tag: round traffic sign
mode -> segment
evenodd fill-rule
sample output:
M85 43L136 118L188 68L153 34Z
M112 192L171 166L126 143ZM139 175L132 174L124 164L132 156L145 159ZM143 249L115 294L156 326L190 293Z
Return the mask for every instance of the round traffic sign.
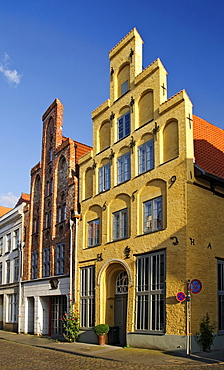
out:
M190 283L190 285L189 289L192 294L196 294L200 293L200 292L202 289L202 285L201 281L197 279L193 279Z
M186 294L183 292L179 292L176 294L176 298L179 302L183 302L186 298Z

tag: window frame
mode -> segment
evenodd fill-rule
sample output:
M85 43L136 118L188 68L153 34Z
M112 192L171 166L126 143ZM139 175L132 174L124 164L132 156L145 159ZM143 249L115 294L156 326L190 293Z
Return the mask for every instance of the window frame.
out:
M109 190L110 188L110 182L111 178L110 173L111 166L110 163L108 163L99 168L99 192L103 192Z
M10 264L11 266L11 262L10 260L6 260L6 284L9 284L11 279L11 268Z
M7 301L8 305L7 310L7 322L10 323L17 323L17 311L18 307L17 294L8 294L7 297Z
M124 209L117 211L113 213L113 240L120 240L128 238L129 233L128 226L128 208L124 208Z
M129 80L124 81L121 85L121 96L125 94L125 93L129 91Z
M155 198L143 202L143 230L145 234L146 234L161 230L163 229L163 214L162 199L162 195ZM151 221L152 227L150 228L146 225ZM147 211L146 207L151 208L151 209L150 213L149 210ZM161 216L159 220L158 219L159 213L161 213ZM151 220L148 219L151 215ZM155 211L156 213L157 219L155 216ZM157 226L155 226L155 225L157 221ZM160 223L159 227L158 225L159 221Z
M38 273L38 253L39 252L36 251L32 252L31 259L31 279L37 279Z
M87 242L88 247L92 247L96 246L100 244L100 218L99 218L92 220L88 222L88 244Z
M80 327L83 328L91 328L94 326L95 322L95 266L91 265L86 267L80 268Z
M117 137L118 141L122 140L123 138L128 136L129 134L130 136L131 128L131 118L130 111L127 112L118 118L117 125Z
M4 255L3 254L3 249L4 241L3 237L0 237L0 256Z
M19 258L18 256L14 258L14 282L18 282L19 280Z
M131 161L130 155L130 151L129 151L117 158L117 183L120 184L130 180L131 176L131 166L130 159Z
M13 249L18 249L20 245L20 232L19 227L18 229L14 230L14 245Z
M139 175L148 171L152 170L154 167L154 139L152 139L142 144L138 147L138 173Z
M9 253L11 250L12 244L12 240L11 233L9 233L6 235L7 239L6 244L7 250L6 248L6 253Z
M144 255L138 256L136 260L136 305L135 328L136 332L147 332L164 334L166 330L166 288L165 284L166 280L166 255L165 251L160 251L152 253Z
M0 285L4 284L3 283L3 264L1 260L0 265Z
M55 260L56 264L56 275L63 275L65 273L64 270L64 264L65 260L64 256L65 252L65 248L64 243L60 243L56 245L56 251L55 249L56 256Z
M49 277L50 275L50 247L48 247L43 249L43 277Z

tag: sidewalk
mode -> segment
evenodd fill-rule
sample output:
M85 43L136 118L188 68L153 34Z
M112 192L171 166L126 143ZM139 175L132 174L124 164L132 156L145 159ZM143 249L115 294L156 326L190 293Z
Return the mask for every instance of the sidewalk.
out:
M132 348L125 348L107 345L102 346L78 342L72 343L62 342L58 342L52 339L30 335L18 334L0 330L0 339L11 341L27 345L65 352L83 356L94 357L133 364L162 365L184 365L197 366L217 364L222 364L224 368L224 351L213 351L209 353L199 353L188 356L175 352L164 352L155 350Z

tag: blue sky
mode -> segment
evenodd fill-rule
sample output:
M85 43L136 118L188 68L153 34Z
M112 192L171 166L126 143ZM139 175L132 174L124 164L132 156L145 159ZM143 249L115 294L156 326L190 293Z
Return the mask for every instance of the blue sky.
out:
M42 115L55 98L59 98L64 106L64 120L63 135L92 146L92 131L91 112L109 97L109 67L108 52L135 26L144 40L143 51L143 66L146 67L159 57L168 72L168 98L185 87L194 105L194 114L224 129L224 121L222 109L224 100L224 0L190 0L186 1L176 0L116 0L112 1L68 0L7 0L0 3L0 118L1 129L0 138L0 205L13 207L21 192L30 193L30 169L40 160L42 132Z

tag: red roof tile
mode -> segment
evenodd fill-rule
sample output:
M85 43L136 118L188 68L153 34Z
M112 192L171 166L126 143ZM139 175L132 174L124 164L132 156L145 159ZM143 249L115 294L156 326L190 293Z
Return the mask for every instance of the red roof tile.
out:
M12 208L4 207L5 206L0 206L0 217L7 213L8 212L12 210Z
M194 145L194 149L195 163L206 172L219 177L224 178L224 130L196 116L193 116L193 125Z
M16 205L14 206L16 207L23 203L24 202L29 204L30 202L30 195L25 193L21 193L21 195Z

